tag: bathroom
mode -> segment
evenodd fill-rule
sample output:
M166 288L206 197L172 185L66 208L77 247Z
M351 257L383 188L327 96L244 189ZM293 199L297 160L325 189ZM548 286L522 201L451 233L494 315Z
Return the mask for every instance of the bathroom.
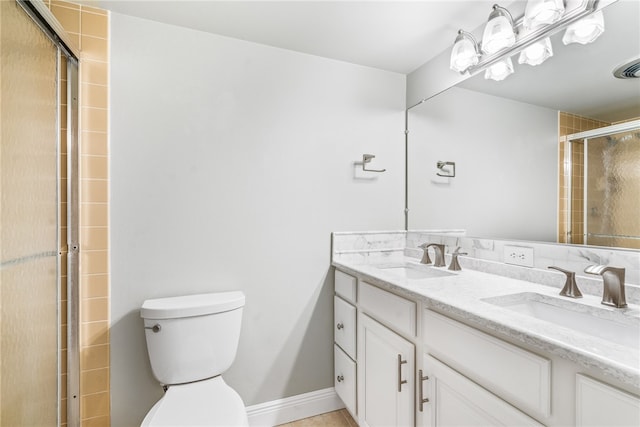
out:
M275 26L285 26L285 15L268 11L268 5L195 2L219 19L219 34L205 32L206 21L194 19L190 29L179 14L173 24L162 22L173 2L84 2L80 4L45 1L80 49L80 272L78 420L85 425L138 425L163 392L151 373L139 309L145 299L242 289L246 296L241 336L235 361L224 377L250 407L334 388L332 231L405 230L405 109L457 83L462 77L448 68L449 54L458 28L473 29L485 22L493 3L471 4L447 24L447 33L419 32L423 44L439 47L432 54L443 66L418 53L401 65L370 65L363 59L328 58L329 54L296 52L296 46L278 47L277 41L254 43L248 34L224 35L225 21L272 18ZM365 14L368 3L345 3L340 20L366 28L377 24L387 13ZM419 21L443 5L436 2L419 2L408 9L385 5L398 14L394 25ZM558 152L552 151L552 189L541 194L551 200L546 215L553 216L551 230L556 233ZM290 2L290 16L333 18L319 3ZM509 236L480 229L481 236L543 241L533 236ZM382 173L362 172L364 154L375 155L368 167L386 170ZM458 157L435 159L458 162L458 179L468 173ZM451 207L451 211L474 215L475 206ZM409 229L435 228L417 222L410 212ZM498 158L485 168L508 167L508 159ZM516 74L543 72L537 67L516 67ZM475 190L487 198L496 198L490 188ZM341 36L328 34L333 46L342 44ZM438 173L434 162L428 167L429 179ZM446 228L467 228L467 223L441 225ZM336 397L330 397L325 412L334 409ZM605 34L617 26L608 21ZM388 57L402 48L389 48ZM442 182L435 182L436 190L443 190ZM558 241L555 234L543 240Z

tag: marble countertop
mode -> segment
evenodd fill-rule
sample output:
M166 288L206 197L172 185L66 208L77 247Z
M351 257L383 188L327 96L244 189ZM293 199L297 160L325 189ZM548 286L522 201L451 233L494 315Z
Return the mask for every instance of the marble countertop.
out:
M640 323L640 306L631 304L624 310L600 304L601 298L591 295L576 300L558 296L557 288L521 280L465 269L448 276L423 279L406 279L382 268L407 264L417 269L432 268L420 264L413 258L406 257L401 261L385 264L362 264L334 259L332 265L377 286L423 302L425 306L460 319L471 325L492 331L499 337L503 336L575 362L585 367L600 370L623 383L640 389L640 349L620 344L566 327L561 324L548 322L489 302L511 294L533 293L558 300L576 302L582 312L606 318L622 318L631 327L637 328ZM448 271L443 267L435 270Z

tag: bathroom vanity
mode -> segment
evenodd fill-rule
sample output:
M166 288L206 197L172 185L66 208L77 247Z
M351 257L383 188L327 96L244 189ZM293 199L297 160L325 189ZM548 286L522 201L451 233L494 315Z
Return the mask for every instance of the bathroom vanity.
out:
M462 271L454 272L421 264L418 257L406 247L407 235L395 234L382 244L379 236L334 236L333 265L335 269L335 390L360 426L389 425L407 426L472 425L534 425L563 426L640 425L640 309L633 291L627 308L618 309L601 305L599 296L586 295L579 301L559 296L559 288L529 281L465 268L478 260L461 259Z

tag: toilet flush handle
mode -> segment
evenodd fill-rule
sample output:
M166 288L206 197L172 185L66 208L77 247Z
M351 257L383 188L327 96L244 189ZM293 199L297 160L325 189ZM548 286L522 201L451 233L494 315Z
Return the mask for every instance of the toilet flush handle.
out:
M149 329L153 331L155 333L157 333L161 331L161 326L160 324L156 324L152 326L145 326L145 329Z

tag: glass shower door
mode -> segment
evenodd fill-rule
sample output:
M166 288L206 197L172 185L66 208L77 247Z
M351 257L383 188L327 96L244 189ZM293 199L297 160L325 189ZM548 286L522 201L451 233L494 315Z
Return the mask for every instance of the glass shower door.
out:
M587 244L632 248L640 248L640 128L604 136L595 137L585 140L585 206L584 219Z
M58 158L58 97L56 83L58 50L50 40L14 1L0 1L0 65L1 69L0 130L0 426L52 425L58 425L58 287Z

